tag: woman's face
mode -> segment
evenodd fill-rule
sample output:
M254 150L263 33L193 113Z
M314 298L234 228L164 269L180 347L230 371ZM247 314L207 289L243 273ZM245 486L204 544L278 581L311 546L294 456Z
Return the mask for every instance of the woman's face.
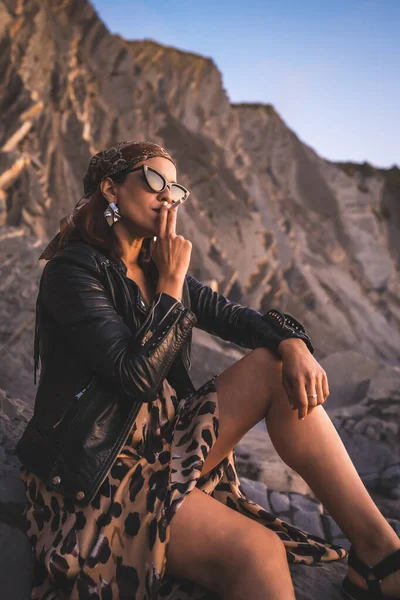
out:
M169 206L172 202L171 191L167 188L161 192L153 192L146 183L142 171L139 170L129 173L124 184L115 184L109 177L101 183L103 195L110 201L114 201L120 209L123 216L121 220L113 226L126 228L136 239L157 236L159 214L152 209L161 207L163 199L167 199ZM158 170L171 183L176 182L176 168L171 161L163 157L154 157L137 163L134 168L146 164ZM114 188L114 199L110 194Z

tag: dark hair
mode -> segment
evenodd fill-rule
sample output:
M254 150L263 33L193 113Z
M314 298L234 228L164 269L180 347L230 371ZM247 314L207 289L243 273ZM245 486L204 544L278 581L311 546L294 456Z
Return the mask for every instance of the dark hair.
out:
M107 206L107 202L101 191L99 185L97 189L90 197L89 201L78 210L74 217L74 226L59 240L59 247L63 246L70 240L84 240L90 244L107 250L108 257L112 260L116 260L122 256L122 246L118 238L115 234L114 228L109 226L103 214ZM150 255L150 249L151 237L144 239L141 248L138 259L138 264L151 279L154 283L158 276L158 270L156 264ZM129 170L125 170L109 176L117 184L125 183Z

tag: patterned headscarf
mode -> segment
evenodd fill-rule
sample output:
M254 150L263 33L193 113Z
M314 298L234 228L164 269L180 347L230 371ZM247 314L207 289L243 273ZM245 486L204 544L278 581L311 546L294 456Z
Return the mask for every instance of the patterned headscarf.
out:
M84 194L77 203L71 212L60 220L60 229L56 236L52 239L39 258L49 260L55 252L59 241L62 236L66 235L68 229L74 228L74 218L76 214L83 206L89 202L90 198L96 191L100 182L105 178L131 167L140 162L156 156L160 156L169 159L176 167L176 163L165 149L157 144L151 142L139 141L124 141L108 148L94 155L91 159L86 173L83 179L83 184Z

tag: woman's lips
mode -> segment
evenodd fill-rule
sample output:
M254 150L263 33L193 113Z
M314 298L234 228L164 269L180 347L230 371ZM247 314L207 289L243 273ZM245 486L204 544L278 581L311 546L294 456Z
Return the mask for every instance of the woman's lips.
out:
M153 209L155 208L151 209L157 214L160 214L161 210L161 206L159 209ZM168 210L172 210L170 209L175 205L173 204L167 206ZM180 203L176 203L175 206L178 204Z

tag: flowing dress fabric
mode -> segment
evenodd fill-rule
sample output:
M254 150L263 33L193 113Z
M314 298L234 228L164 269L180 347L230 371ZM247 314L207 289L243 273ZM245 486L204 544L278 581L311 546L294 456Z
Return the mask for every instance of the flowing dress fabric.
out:
M200 477L202 466L218 435L219 420L218 399L214 375L192 394L179 401L174 389L165 378L157 398L151 403L142 406L126 442L93 501L86 507L79 506L61 494L51 490L35 475L21 466L20 475L26 486L27 502L25 513L26 531L34 552L34 578L31 598L37 600L87 600L209 600L216 597L197 584L170 576L166 569L171 520L186 497L194 487L274 531L284 543L289 562L308 564L341 559L347 555L346 550L297 528L271 514L245 495L237 475L234 450L214 468Z

